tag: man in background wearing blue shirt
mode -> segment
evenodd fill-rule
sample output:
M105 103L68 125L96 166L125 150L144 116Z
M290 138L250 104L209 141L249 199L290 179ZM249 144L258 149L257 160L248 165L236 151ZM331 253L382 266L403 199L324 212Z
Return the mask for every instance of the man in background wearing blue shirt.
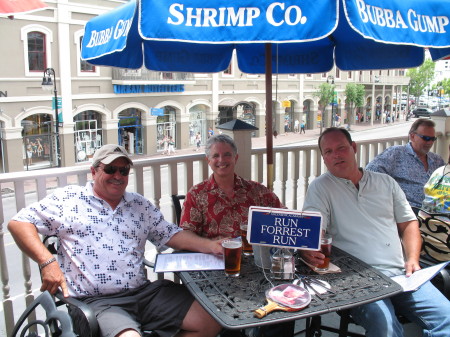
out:
M396 180L406 195L408 201L412 207L420 208L424 197L423 187L435 170L445 164L444 160L437 154L430 152L436 139L435 132L435 124L432 120L422 118L416 120L412 125L409 132L409 143L405 145L391 146L377 156L366 166L366 170L371 171L384 173L389 175Z

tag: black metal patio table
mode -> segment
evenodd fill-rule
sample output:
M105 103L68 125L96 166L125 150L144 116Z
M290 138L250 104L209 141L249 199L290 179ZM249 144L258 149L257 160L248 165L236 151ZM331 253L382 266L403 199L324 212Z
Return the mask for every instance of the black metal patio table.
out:
M326 281L331 285L333 293L329 292L318 295L313 295L309 306L297 312L285 312L279 311L273 312L260 319L255 317L253 311L266 304L265 291L272 286L266 278L262 269L255 265L253 257L243 256L240 276L236 278L226 277L223 270L179 272L182 281L199 302L219 323L223 327L229 329L240 329L301 319L349 308L389 297L402 291L401 287L385 275L353 256L333 246L333 255L330 261L340 267L342 272L338 273L319 275L305 265L300 265L300 274L312 276L320 280ZM288 283L289 281L276 280L270 279L273 285ZM270 271L265 274L270 278Z

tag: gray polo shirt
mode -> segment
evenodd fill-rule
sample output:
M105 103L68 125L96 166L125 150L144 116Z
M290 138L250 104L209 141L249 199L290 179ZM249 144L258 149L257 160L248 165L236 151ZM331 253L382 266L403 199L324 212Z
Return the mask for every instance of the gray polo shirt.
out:
M379 269L390 276L404 273L404 259L401 242L396 224L417 219L416 218L400 186L388 175L364 170L362 178L359 183L359 191L350 180L339 178L328 172L317 178L313 181L308 189L303 210L308 211L319 211L323 217L323 225L333 235L333 245L359 258L370 265Z

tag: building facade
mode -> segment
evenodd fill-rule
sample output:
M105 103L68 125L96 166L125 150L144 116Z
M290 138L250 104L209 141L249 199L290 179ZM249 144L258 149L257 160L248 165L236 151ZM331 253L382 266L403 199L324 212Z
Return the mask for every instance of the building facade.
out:
M0 26L2 71L0 75L0 147L1 155L0 172L11 172L59 166L68 166L88 162L97 148L106 143L123 144L132 155L152 155L165 150L169 138L173 139L178 149L194 147L197 134L205 142L208 136L208 130L237 117L257 127L254 136L263 136L265 132L265 80L263 75L251 75L240 72L234 59L227 70L221 73L207 74L154 72L146 69L131 70L93 66L80 59L80 42L83 36L85 23L92 18L125 2L117 0L47 0L48 8L33 13L17 15L12 19L0 16ZM307 129L331 125L333 117L336 123L349 123L344 87L350 82L362 84L366 87L365 106L353 115L351 122L373 122L372 112L401 110L400 106L395 107L393 97L398 97L408 83L405 70L363 71L344 72L334 69L330 73L308 74L274 75L273 102L273 129L278 133L293 132L297 121L305 123ZM334 106L320 107L316 93L320 84L326 82L331 75L334 81L337 99ZM44 71L51 67L55 74L50 91L44 91L41 87Z

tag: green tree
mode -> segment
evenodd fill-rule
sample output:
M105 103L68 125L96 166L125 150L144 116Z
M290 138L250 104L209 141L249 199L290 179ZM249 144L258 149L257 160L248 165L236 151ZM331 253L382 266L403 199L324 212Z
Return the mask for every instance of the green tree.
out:
M325 111L328 105L333 101L334 95L335 86L334 84L326 83L322 83L314 94L314 96L319 98L319 106L322 107L322 117L321 115L322 120L320 122L320 134L322 131L322 126L324 121L325 115ZM329 124L332 125L332 123Z
M438 96L440 100L438 108L441 108L448 107L448 103L441 100L444 98L448 97L450 94L450 78L446 78L433 85L432 89L437 89L439 93L438 92Z
M407 74L410 78L410 85L409 92L416 97L416 102L418 103L419 96L423 94L424 90L428 87L434 78L435 70L435 64L432 60L428 59L418 68L413 68L408 70Z
M434 87L434 88L439 89L439 88L443 89L443 95L450 95L450 78L446 78L436 84Z
M345 90L346 100L348 107L348 117L347 115L348 123L348 130L351 126L351 122L355 119L354 118L355 107L362 107L364 104L365 89L364 85L360 84L352 83L347 83Z

